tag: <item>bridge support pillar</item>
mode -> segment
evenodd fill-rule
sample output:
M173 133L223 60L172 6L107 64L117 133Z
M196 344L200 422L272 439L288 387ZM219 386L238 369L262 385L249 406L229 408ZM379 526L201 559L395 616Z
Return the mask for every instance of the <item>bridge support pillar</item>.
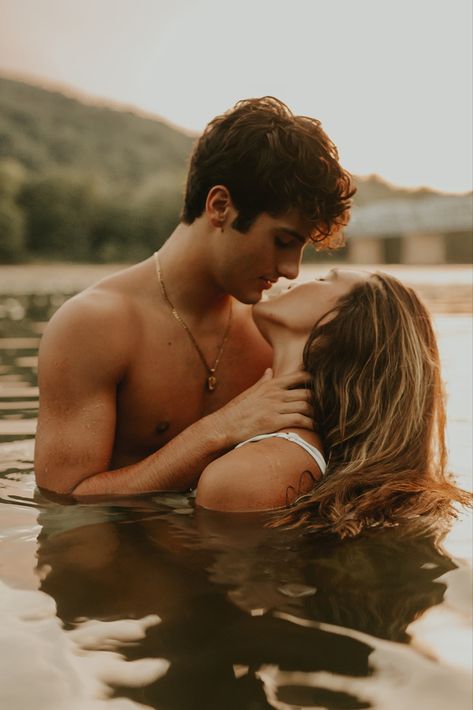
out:
M349 248L349 261L356 264L376 264L384 262L383 240L379 238L354 238L348 240Z
M421 265L432 265L445 263L446 259L446 241L443 234L411 233L407 233L403 236L402 245L402 262L406 264Z

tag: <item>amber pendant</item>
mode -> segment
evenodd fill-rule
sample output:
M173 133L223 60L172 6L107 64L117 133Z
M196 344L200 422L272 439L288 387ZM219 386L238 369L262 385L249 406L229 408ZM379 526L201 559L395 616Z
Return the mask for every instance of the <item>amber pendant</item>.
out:
M216 378L213 374L208 376L207 383L207 387L209 391L214 391L217 385L217 380Z

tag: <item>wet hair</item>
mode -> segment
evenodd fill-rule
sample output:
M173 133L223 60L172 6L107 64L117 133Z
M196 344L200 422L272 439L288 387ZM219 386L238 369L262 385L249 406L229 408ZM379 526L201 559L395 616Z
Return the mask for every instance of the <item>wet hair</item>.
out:
M342 537L354 536L367 527L397 523L421 516L435 527L456 516L454 502L471 505L472 495L457 487L446 469L445 410L438 349L429 313L414 291L390 275L375 273L339 300L330 319L325 316L316 323L305 346L303 357L304 369L311 374L312 403L314 410L314 430L321 436L328 458L326 476L310 493L301 497L273 523L331 531Z
M324 132L318 120L303 116L295 116L286 105L274 97L265 97L240 101L230 110L212 120L196 143L191 158L181 219L188 225L203 214L209 190L216 185L223 185L228 189L238 214L232 226L240 232L247 232L258 215L264 212L274 216L280 216L294 209L312 226L312 240L321 248L334 248L342 244L341 229L348 221L351 198L355 192L349 173L340 166L336 147Z

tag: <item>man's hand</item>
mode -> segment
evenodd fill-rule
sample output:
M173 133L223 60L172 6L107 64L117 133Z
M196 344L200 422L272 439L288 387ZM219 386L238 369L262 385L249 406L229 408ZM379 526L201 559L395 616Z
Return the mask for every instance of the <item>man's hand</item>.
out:
M296 389L294 387L308 381L310 377L306 372L300 371L274 378L271 369L267 369L258 382L235 398L208 418L215 417L215 425L223 436L229 448L251 437L280 430L286 428L298 428L313 429L313 412L310 404L311 394L310 390L301 387Z

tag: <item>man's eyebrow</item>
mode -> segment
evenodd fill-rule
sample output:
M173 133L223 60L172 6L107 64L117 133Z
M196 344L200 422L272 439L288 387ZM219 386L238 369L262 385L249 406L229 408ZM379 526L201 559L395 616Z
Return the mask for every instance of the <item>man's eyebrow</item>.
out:
M283 232L295 238L299 241L303 243L306 243L307 239L302 235L292 228L282 226L277 228L279 232Z

